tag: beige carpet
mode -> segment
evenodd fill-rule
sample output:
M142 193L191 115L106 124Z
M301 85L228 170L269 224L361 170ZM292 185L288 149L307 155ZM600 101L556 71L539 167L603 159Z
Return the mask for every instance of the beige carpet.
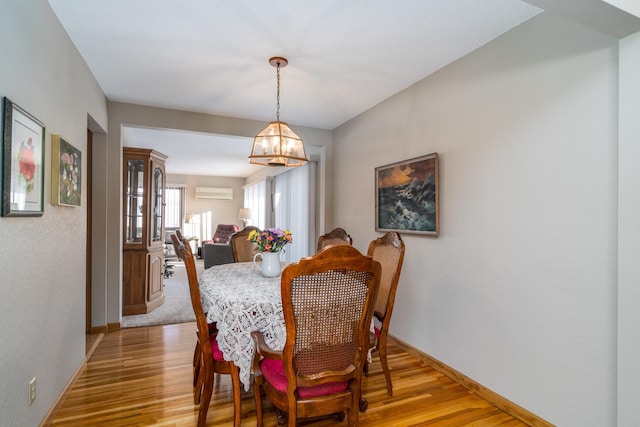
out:
M123 328L127 328L148 326L181 323L195 321L192 307L190 297L187 277L185 268L183 262L176 262L173 269L174 273L171 277L164 280L164 290L165 300L163 304L149 313L138 315L123 316L121 326ZM203 260L196 260L196 266L199 276L203 269Z

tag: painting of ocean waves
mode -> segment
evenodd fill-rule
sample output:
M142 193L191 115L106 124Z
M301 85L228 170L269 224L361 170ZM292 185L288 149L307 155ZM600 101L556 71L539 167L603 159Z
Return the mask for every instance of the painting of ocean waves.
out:
M428 156L399 163L376 169L377 199L377 229L400 231L438 235L438 198L437 153Z

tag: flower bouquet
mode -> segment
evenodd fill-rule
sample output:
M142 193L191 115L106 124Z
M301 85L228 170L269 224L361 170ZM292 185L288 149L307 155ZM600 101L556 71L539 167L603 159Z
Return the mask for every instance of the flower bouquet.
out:
M293 241L292 233L288 230L283 230L279 228L271 228L261 231L252 230L248 236L248 240L249 240L257 245L260 252L278 252L284 249L285 246Z

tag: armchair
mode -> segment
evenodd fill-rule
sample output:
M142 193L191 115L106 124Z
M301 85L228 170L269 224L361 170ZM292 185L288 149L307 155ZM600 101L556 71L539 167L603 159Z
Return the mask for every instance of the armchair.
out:
M234 224L219 224L214 234L213 239L213 243L228 244L231 236L235 232L239 231L239 227Z
M219 224L212 239L203 242L201 255L204 260L204 268L208 268L212 266L234 262L231 246L229 242L230 236L239 230L238 226L234 224Z

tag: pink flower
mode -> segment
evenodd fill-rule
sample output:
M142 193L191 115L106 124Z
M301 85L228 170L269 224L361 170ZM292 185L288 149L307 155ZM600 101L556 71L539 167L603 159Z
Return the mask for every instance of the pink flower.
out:
M35 164L32 147L33 143L31 138L30 137L25 146L24 141L21 145L19 153L19 170L21 175L23 175L26 181L29 182L33 179L35 172Z

